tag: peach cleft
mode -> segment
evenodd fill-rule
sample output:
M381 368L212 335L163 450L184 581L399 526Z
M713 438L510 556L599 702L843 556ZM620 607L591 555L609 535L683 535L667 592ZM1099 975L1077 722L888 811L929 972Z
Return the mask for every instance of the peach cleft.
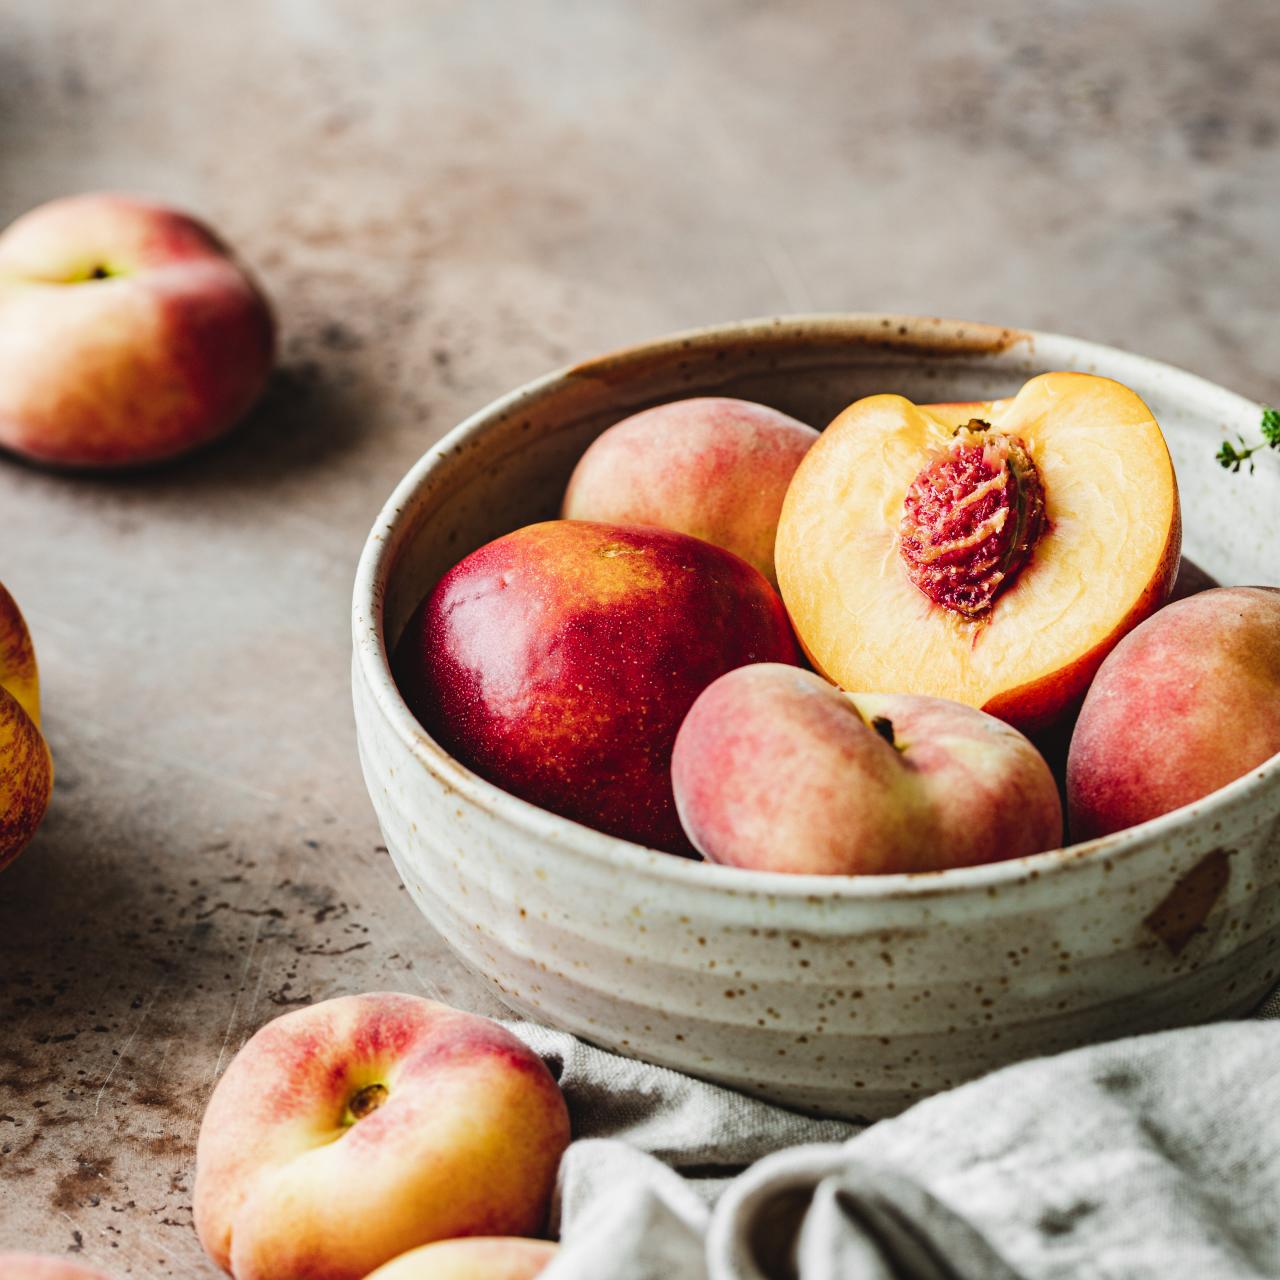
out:
M900 551L909 579L931 600L963 616L975 619L988 613L996 597L1026 563L1044 528L1045 496L1039 473L1022 439L990 432L990 424L974 419L912 479L906 493L900 525Z

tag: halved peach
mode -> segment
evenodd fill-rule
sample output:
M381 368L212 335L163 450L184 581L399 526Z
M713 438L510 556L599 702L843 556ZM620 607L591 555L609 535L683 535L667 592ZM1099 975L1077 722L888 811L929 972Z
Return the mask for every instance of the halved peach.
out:
M1012 400L922 408L897 395L876 395L856 402L839 415L800 464L784 503L775 551L781 591L803 647L817 669L846 691L891 691L944 697L974 705L1028 732L1047 727L1077 705L1103 658L1123 636L1167 600L1178 569L1181 533L1177 484L1165 441L1149 409L1136 394L1113 380L1077 373L1049 373L1031 379Z

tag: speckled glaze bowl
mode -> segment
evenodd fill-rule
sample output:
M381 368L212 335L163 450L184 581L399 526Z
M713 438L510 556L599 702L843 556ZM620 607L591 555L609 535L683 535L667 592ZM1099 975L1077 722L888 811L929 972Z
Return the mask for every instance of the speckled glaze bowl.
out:
M852 1118L884 1117L920 1097L1014 1060L1123 1034L1245 1014L1263 998L1280 970L1280 757L1197 804L1107 839L1014 861L932 874L850 878L769 875L689 862L602 835L524 803L476 777L428 737L405 707L390 676L387 651L422 594L460 557L498 534L554 514L572 467L589 442L618 418L667 399L712 392L759 400L820 426L862 394L894 390L918 401L999 398L1039 371L1070 368L1112 376L1132 386L1151 406L1168 437L1182 489L1186 554L1224 583L1275 581L1280 524L1280 471L1268 456L1253 475L1224 473L1212 458L1225 433L1256 431L1260 406L1187 373L1133 355L1063 337L909 316L850 315L747 322L680 335L555 373L505 396L458 426L412 468L379 516L360 562L354 596L354 691L359 747L369 791L396 867L427 919L513 1009L612 1048L808 1110Z

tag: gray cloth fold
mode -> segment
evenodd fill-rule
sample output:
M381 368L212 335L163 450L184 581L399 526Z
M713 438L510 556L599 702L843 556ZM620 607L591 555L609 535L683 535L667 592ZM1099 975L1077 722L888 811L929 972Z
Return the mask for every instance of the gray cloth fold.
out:
M597 1050L567 1035L523 1022L509 1024L554 1068L570 1104L576 1139L562 1163L554 1214L563 1247L542 1280L1093 1280L1280 1278L1280 1023L1252 1020L1123 1040L1014 1066L919 1104L899 1117L863 1129L835 1121L814 1120L683 1075Z

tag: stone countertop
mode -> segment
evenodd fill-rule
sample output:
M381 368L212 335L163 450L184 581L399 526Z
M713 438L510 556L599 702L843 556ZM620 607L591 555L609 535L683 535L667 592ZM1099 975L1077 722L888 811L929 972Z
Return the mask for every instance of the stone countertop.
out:
M1261 400L1280 401L1276 274L1280 236L1280 15L1249 0L1011 4L841 2L511 0L490 4L410 0L191 4L162 0L124 9L108 0L0 0L0 224L54 194L104 187L154 193L204 214L256 268L277 304L283 337L279 371L251 420L217 447L160 471L124 476L57 475L0 459L0 576L26 611L37 644L58 788L39 838L0 880L0 1247L68 1252L121 1276L213 1276L190 1227L194 1142L204 1103L220 1069L261 1023L299 1003L365 989L401 988L493 1013L497 1008L420 920L382 847L356 761L349 693L349 591L362 540L393 483L437 436L493 396L558 364L697 323L790 311L883 310L963 316L1084 335L1181 364Z

